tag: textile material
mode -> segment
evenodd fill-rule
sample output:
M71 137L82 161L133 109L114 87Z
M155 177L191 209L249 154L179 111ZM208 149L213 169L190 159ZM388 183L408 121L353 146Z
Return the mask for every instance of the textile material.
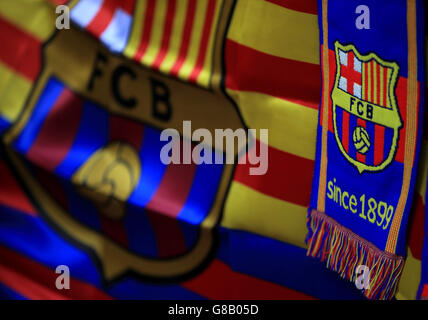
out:
M156 1L78 1L51 0L54 5L68 3L71 9L72 30L55 31L55 7L45 0L0 0L0 127L2 146L0 160L0 292L1 298L24 299L358 299L364 298L354 284L346 282L314 260L306 257L306 210L309 204L315 153L318 110L321 81L316 1L273 0L203 1L196 0ZM207 119L201 126L223 128L241 123L233 110L237 109L248 128L269 128L269 141L256 140L255 148L266 142L269 149L269 168L265 176L248 175L248 165L237 164L230 175L221 168L171 166L170 171L158 161L159 131L165 124L149 120L153 86L161 96L166 87L171 92L173 112L185 109L192 124ZM214 247L200 262L183 264L188 269L170 268L176 275L154 274L132 262L129 271L122 271L130 256L156 261L168 257L174 259L195 247L201 219L208 217L207 207L222 183L228 186L222 207L209 211L222 213L213 229ZM399 298L414 299L420 280L421 240L420 207L416 205L409 234L408 254L399 289ZM126 187L114 192L117 201L105 202L110 186L98 185L96 173L113 162L130 164L131 171L116 165L107 176L114 182L118 175L126 177ZM70 290L57 290L55 268L60 265L70 266ZM103 197L76 186L88 182L96 186ZM114 70L122 71L116 94L112 85ZM92 92L88 88L88 81L97 69L103 74L94 78ZM137 116L121 104L132 105L135 98ZM44 194L35 194L32 183L37 183ZM130 197L129 192L137 181L140 187ZM22 113L30 109L27 120L19 120ZM169 205L173 189L174 206ZM23 128L13 129L20 121ZM214 110L208 117L205 110ZM86 9L77 14L79 6Z
M369 3L372 27L370 35L357 28L354 21L346 18L348 13L358 7L358 2L318 1L323 85L317 139L317 154L310 209L308 215L308 255L326 262L327 267L339 273L341 277L355 281L359 275L359 267L366 266L370 271L369 283L364 288L364 294L370 299L389 299L394 296L404 263L407 224L412 203L422 132L424 73L422 1L399 1L392 7L388 7L386 2L378 1ZM385 19L376 13L388 10L391 19Z

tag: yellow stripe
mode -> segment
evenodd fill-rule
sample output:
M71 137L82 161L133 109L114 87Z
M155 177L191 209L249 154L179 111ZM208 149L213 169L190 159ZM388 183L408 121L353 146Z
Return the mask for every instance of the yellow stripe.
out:
M389 81L391 81L392 71L390 68L387 68L387 96L386 94L387 98L387 108L392 109L390 98L390 94L388 90L389 86Z
M271 96L259 93L242 91L237 91L228 89L227 91L236 102L245 121L250 128L259 129L269 129L269 145L281 150L307 159L314 160L315 156L315 152L316 132L318 116L318 111L314 109L306 107L281 99Z
M380 104L377 101L377 89L378 91L377 84L377 71L376 73L377 63L374 61L372 62L373 68L372 72L373 76L373 83L374 81L373 88L373 93L372 91L373 96L373 100L375 104Z
M371 63L367 63L367 101L371 101L372 97L371 86L371 69Z
M12 122L17 118L21 111L24 105L26 99L31 89L32 84L28 80L7 67L7 66L0 62L0 115L8 120Z
M407 257L404 266L401 278L398 285L398 290L396 296L397 299L402 300L415 300L421 277L421 261L413 257L410 249L408 247Z
M182 41L182 36L185 23L188 3L188 0L180 0L176 2L176 9L175 16L172 29L171 37L168 52L160 68L161 71L167 73L171 70L177 58L180 48Z
M367 93L365 91L365 82L366 84L365 78L366 74L365 69L365 64L363 61L361 64L361 73L362 77L361 90L361 96L363 100L367 100L367 96L366 98Z
M179 77L182 79L187 79L192 71L195 65L197 58L199 50L202 33L208 1L207 0L203 1L196 1L196 8L195 19L193 27L190 41L188 54L184 63L179 73Z
M135 10L132 29L130 38L126 47L124 51L124 55L132 59L136 52L141 40L143 24L147 5L147 1L137 1L136 9Z
M22 0L18 1L0 1L0 15L8 21L42 41L47 39L55 29L55 24L56 16L55 11L51 5L45 0Z
M160 48L164 29L164 26L167 10L168 1L157 1L154 14L153 23L151 30L151 36L147 51L146 52L142 59L142 63L147 66L151 66L155 59Z
M380 73L379 71L380 78L380 82L379 80L380 86L380 100L378 104L384 106L385 106L384 103L383 99L384 93L384 76L383 78L384 71L384 67L382 66L380 66Z
M216 5L213 22L208 43L206 56L202 71L201 72L197 81L199 84L207 88L211 79L211 75L213 63L212 58L213 60L213 51L214 53L213 47L215 39L216 33L216 29L218 24L217 22L219 19L219 15L221 11L223 0L217 0Z
M233 182L226 202L224 214L222 221L222 226L227 228L248 231L301 247L306 249L305 238L307 232L306 225L306 220L307 208L300 206L267 196L244 185L238 182Z
M319 37L317 16L312 14L304 13L284 8L266 1L243 0L237 2L230 28L228 34L228 38L247 46L266 53L284 58L306 62L310 63L319 64Z

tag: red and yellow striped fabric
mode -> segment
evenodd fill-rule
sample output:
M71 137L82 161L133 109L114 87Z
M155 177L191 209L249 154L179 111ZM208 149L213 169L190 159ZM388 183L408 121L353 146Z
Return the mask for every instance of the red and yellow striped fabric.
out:
M222 5L223 0L209 0L205 1L189 0L176 1L178 0L161 1L150 0L146 1L138 1L135 10L135 17L143 17L139 19L134 19L134 23L129 41L124 51L126 56L150 68L192 83L196 83L204 87L210 87L210 82L212 70L212 55L217 22Z
M256 129L269 128L269 141L257 140L257 144L269 144L269 170L265 176L249 176L248 165L238 164L225 204L221 228L247 232L305 249L306 216L309 203L314 165L318 108L321 89L321 72L319 62L319 42L316 0L237 0L224 43L225 88L228 95L235 101L248 127ZM124 56L156 71L205 88L212 88L214 75L213 62L214 40L219 17L225 0L172 0L164 1L148 0L135 2L132 29L123 52ZM54 33L55 11L47 0L20 0L20 5L7 1L0 1L0 40L3 48L0 52L0 118L12 124L20 113L41 69L42 44ZM199 275L182 282L180 286L202 297L216 299L311 299L311 296L258 277L237 271L216 257ZM0 245L0 255L9 257L0 261L0 281L28 299L111 299L111 295L77 278L71 280L73 290L58 292L49 285L55 277L53 269ZM396 298L414 300L420 279L424 210L423 196L426 189L426 182L422 177L428 177L428 137L426 134L421 153L421 170L411 227L407 259ZM0 204L38 218L38 213L4 162L0 160L2 179L0 186ZM65 0L51 0L56 4L64 4ZM98 27L98 35L105 29ZM20 7L25 1L25 11Z

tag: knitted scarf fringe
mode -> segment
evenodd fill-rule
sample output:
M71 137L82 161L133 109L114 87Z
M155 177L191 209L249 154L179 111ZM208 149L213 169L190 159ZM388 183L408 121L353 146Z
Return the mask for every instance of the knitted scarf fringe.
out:
M328 268L338 273L341 277L354 283L358 276L356 268L360 265L364 265L368 267L370 271L370 280L368 288L363 290L364 295L370 299L388 300L393 298L395 294L404 263L403 257L388 253L380 250L371 243L361 238L350 230L338 224L335 220L320 212L313 210L308 213L307 224L309 232L306 240L308 245L307 255L325 262Z

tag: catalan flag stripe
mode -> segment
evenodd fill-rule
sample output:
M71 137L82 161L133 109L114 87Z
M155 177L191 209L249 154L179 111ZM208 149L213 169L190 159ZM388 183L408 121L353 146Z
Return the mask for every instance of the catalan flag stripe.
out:
M305 4L294 1L238 1L236 5L225 45L226 89L229 95L236 101L245 120L250 128L269 128L269 170L266 176L248 176L248 167L238 164L225 209L222 225L235 230L244 230L292 244L299 247L305 247L304 239L306 232L306 209L309 204L309 198L315 153L316 125L318 117L319 94L321 90L320 71L318 52L318 26L317 17L314 13L315 2ZM271 24L263 23L264 28L257 28L265 17L270 17ZM272 177L269 172L282 172L284 178ZM262 211L269 215L269 219L261 219L257 213ZM289 181L302 181L297 184L291 184L292 188L288 188ZM271 169L280 164L281 170ZM298 179L292 178L294 174L300 175ZM284 29L285 35L276 31ZM298 20L300 28L294 28ZM252 199L255 201L244 201L239 199ZM286 139L289 135L296 139Z
M187 0L187 5L186 12L184 20L184 24L182 28L178 27L173 29L182 30L182 40L179 46L179 50L177 51L177 55L175 61L170 70L170 74L173 76L177 76L180 70L186 59L189 48L190 43L190 39L193 27L196 10L196 0ZM180 2L184 4L184 1Z
M219 20L223 0L209 0L205 1L185 0L180 1L174 0L162 1L146 0L137 2L135 20L129 40L124 51L125 55L148 67L159 71L165 74L209 88L212 74L214 37L217 24Z
M161 46L153 63L153 69L158 70L164 59L167 53L169 48L172 30L173 25L175 17L175 13L177 4L177 0L169 0L167 7L167 12L164 23L164 28L161 42Z
M278 57L310 63L319 64L318 45L319 45L318 34L318 24L317 15L295 10L286 6L291 1L285 1L269 2L264 0L262 1L238 1L235 8L228 34L228 39L232 40L246 46L271 55ZM270 23L264 23L261 29L259 20L262 16L266 19L269 19ZM301 6L307 8L308 4L306 0ZM281 2L285 6L280 6ZM294 27L298 24L299 28Z

